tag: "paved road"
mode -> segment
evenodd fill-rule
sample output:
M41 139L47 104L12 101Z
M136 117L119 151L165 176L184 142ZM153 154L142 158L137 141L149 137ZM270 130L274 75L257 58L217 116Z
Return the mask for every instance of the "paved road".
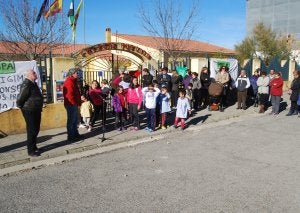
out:
M276 117L266 115L254 117L250 115L245 121L239 118L210 125L204 128L191 128L182 132L178 130L163 140L144 144L58 165L51 166L37 170L23 172L13 176L0 178L0 206L1 212L217 212L300 212L300 136L299 127L300 117L287 117L282 114Z

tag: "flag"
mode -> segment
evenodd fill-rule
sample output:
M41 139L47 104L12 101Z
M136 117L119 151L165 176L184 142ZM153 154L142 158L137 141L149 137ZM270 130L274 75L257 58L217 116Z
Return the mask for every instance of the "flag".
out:
M74 21L74 0L72 0L70 6L68 13L69 21L70 26L73 27Z
M76 10L76 12L74 18L74 22L72 26L73 36L72 38L74 42L75 38L76 28L78 17L79 19L79 15L83 0L81 0Z
M44 0L39 12L36 18L36 23L38 23L39 22L42 15L43 14L45 13L46 8L49 4L49 0Z
M186 75L186 73L187 75L186 70L189 68L185 67L176 66L176 71L178 74L178 75L182 76L183 79Z
M48 17L56 15L57 13L61 13L62 11L62 0L55 0L51 5L48 10L48 12L47 10L44 14L44 16L47 20Z

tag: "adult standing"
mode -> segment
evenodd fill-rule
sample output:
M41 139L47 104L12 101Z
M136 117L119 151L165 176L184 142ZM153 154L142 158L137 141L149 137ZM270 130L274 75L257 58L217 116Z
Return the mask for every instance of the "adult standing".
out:
M27 137L27 151L29 156L39 156L40 152L37 146L37 137L40 130L41 116L42 109L43 105L43 97L41 91L36 82L37 76L36 72L32 69L28 69L25 74L25 79L22 83L20 88L20 92L17 98L17 106L21 109L24 119L26 123Z
M199 110L200 97L200 93L201 83L198 77L198 73L194 72L192 72L192 78L190 82L191 84L192 82L192 90L193 102L193 106L195 110Z
M189 89L188 88L189 83L190 83L192 78L192 74L190 69L187 69L186 71L186 75L183 80L183 83L185 87L185 90Z
M267 104L269 95L269 81L270 81L268 76L266 76L266 72L264 71L262 71L260 76L257 81L258 91L258 99L259 113L264 113L266 108L265 108Z
M229 74L226 70L226 67L224 66L222 67L221 67L215 78L216 83L217 82L219 82L223 85L223 89L220 100L220 107L219 107L221 112L223 112L227 103L227 96L229 85L230 78Z
M207 67L203 67L200 74L201 87L200 92L201 97L200 98L200 102L201 106L203 102L203 107L201 108L206 108L209 104L209 99L208 88L211 82L210 76Z
M144 87L148 87L151 83L152 85L153 77L150 73L148 68L144 68L143 70L142 81L142 85L143 89Z
M68 142L73 142L77 140L82 138L83 137L79 134L77 125L78 123L78 108L81 104L81 99L80 92L77 80L78 78L78 71L80 71L76 68L71 68L68 73L68 76L65 81L63 87L64 105L67 112L67 131L68 139L67 137Z
M161 89L164 85L168 90L170 93L171 89L171 77L168 73L168 69L169 68L165 67L163 68L162 69L162 74L158 76L157 80L160 87Z
M172 100L172 106L175 107L177 106L177 102L179 95L179 85L181 81L181 78L176 71L175 69L172 73L171 81L172 85L172 90L171 94Z
M249 80L250 80L250 85L251 83L250 89L248 91L251 98L254 104L254 107L257 107L258 100L257 96L258 90L257 81L259 77L259 69L255 70L253 75L252 76Z
M298 97L299 99L300 87L300 71L294 71L293 73L294 79L291 84L291 86L289 90L290 98L291 102L291 106L288 114L286 116L297 115L299 111L297 103Z
M250 86L250 82L248 76L247 78L245 70L241 70L241 72L235 83L235 85L237 89L237 109L241 109L241 105L244 110L246 110L247 106L246 107L247 94L247 90Z
M270 91L272 107L272 110L270 114L274 114L275 115L279 114L280 105L281 97L283 93L283 81L281 77L280 73L275 73L275 76L271 82L269 83L270 87Z

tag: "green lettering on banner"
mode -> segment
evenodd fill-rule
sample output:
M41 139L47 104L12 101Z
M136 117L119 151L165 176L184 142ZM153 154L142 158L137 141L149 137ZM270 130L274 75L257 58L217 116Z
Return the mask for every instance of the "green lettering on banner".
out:
M5 74L14 73L16 72L15 67L15 66L14 62L8 61L0 61L0 74Z

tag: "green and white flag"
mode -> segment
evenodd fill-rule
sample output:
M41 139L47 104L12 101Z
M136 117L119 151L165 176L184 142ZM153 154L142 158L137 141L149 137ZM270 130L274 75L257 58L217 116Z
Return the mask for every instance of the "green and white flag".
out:
M74 11L74 0L72 0L70 6L68 13L69 21L70 26L73 28L74 20L75 22Z
M215 78L216 74L218 73L220 68L224 66L228 68L229 69L229 73L232 79L235 80L237 79L238 75L238 60L236 59L224 59L214 58L210 58L210 76L211 78Z

